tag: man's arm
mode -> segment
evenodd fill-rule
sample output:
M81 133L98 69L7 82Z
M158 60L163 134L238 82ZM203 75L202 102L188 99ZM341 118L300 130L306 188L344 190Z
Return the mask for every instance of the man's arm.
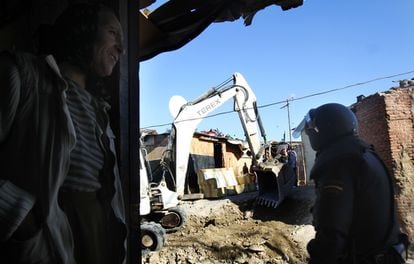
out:
M20 85L21 85L19 72L13 57L10 53L6 52L1 52L0 55L0 145L7 137L10 129L13 123L20 97Z
M330 164L328 169L323 171L318 181L317 192L317 198L313 212L316 235L314 239L309 242L308 249L311 264L318 263L318 264L325 263L333 264L338 262L346 254L347 250L354 210L354 195L355 193L353 180L354 176L349 163L342 160L334 164Z
M25 238L29 237L33 234L32 230L35 225L32 225L33 220L33 214L29 213L33 207L35 199L32 195L20 187L16 185L9 179L10 175L5 175L4 168L0 168L0 242L4 242L12 236L22 223L25 223L25 226L30 226L30 231L26 228L20 228L21 233L25 233L23 237L18 235L19 238ZM8 139L9 134L15 118L20 99L21 85L21 81L18 69L13 56L7 52L1 52L0 55L0 152L4 152L4 147L5 143Z

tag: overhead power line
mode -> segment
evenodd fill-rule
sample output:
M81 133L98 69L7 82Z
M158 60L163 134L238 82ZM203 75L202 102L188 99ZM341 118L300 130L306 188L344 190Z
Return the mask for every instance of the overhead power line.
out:
M368 84L374 82L387 79L394 78L400 76L414 73L414 70L404 72L387 76L379 77L369 80L361 82L356 83L342 87L319 92L303 96L296 98L291 98L287 100L291 101L296 101L306 99L312 97L318 96L334 92ZM182 122L189 121L199 119L205 119L215 117L221 115L229 114L235 112L232 110L230 111L225 111L210 115L202 118L198 118L190 119L180 121L178 122ZM271 103L258 106L256 107L259 108L265 108L276 105L282 104L286 104L286 100L281 100L283 101L279 101ZM144 127L142 129L156 128L159 127L170 126L172 125L171 121L170 123L167 123L155 125Z

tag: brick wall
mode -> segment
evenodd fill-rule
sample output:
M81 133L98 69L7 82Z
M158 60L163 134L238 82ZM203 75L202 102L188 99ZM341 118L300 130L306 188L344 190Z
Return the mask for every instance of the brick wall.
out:
M363 139L369 143L374 145L377 151L386 164L393 176L396 184L396 197L399 215L402 222L402 229L409 234L412 241L414 241L414 135L414 87L406 88L392 88L385 92L375 94L365 98L353 105L354 110L360 123L360 134Z
M370 96L355 104L353 108L355 112L358 119L359 125L359 133L362 139L363 139L368 143L374 145L376 151L386 164L389 170L392 171L392 161L390 153L389 134L388 124L386 114L386 108L384 98L381 94L375 94Z

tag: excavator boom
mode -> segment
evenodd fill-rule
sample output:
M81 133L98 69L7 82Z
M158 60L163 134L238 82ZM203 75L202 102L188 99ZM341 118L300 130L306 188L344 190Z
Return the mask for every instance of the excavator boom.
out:
M170 101L170 111L174 119L167 153L170 156L167 158L174 167L176 190L179 197L184 197L186 178L192 138L196 128L203 119L230 99L234 99L234 110L238 113L244 133L250 149L252 160L252 172L256 175L259 191L258 203L267 206L276 207L283 199L285 195L294 183L294 178L282 163L266 154L266 148L269 148L266 139L266 134L261 121L257 106L255 94L243 76L239 73L234 73L231 79L224 82L219 86L211 89L194 100L188 103L182 96L173 96Z

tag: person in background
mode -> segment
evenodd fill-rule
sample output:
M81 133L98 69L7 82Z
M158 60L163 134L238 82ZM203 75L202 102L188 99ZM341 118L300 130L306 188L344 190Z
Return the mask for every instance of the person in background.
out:
M288 162L288 156L287 149L287 145L283 144L279 146L280 150L278 155L277 157L279 161L280 162L284 164L287 164Z
M290 144L289 143L287 150L288 160L288 164L293 170L295 179L294 184L295 188L296 187L298 186L298 182L297 165L297 154Z
M315 162L310 176L315 182L316 198L313 210L313 222L316 232L315 238L308 242L309 264L364 263L405 263L408 241L408 237L400 232L399 221L396 214L392 179L385 166L373 149L358 137L358 123L356 117L352 111L341 104L329 103L310 110L293 134L296 138L304 130L310 141L312 148L317 152Z
M0 263L97 263L102 264L125 263L127 233L122 188L117 166L113 133L109 125L109 105L103 98L100 79L110 76L123 51L123 35L120 23L112 10L100 4L72 4L60 15L53 25L49 48L50 55L34 55L25 53L4 51L0 53L0 253Z

